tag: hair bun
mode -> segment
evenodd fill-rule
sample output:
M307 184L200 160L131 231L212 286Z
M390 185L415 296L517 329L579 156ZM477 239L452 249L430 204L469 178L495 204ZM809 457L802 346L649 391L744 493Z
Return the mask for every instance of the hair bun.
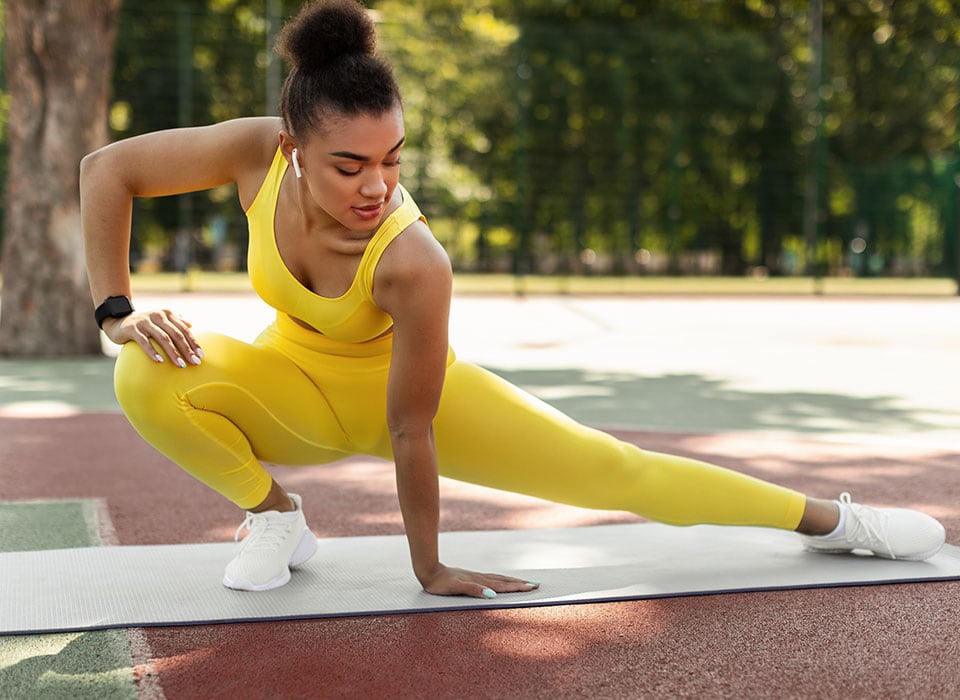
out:
M354 0L323 0L307 5L281 29L277 44L278 53L294 67L303 71L312 72L331 64L344 55L359 54L374 55L376 46L375 26L363 6Z

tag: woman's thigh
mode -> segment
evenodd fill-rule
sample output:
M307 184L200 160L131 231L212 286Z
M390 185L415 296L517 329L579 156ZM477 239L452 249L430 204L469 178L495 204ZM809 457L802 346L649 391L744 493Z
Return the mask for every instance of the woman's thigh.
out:
M321 387L308 377L290 360L274 349L244 342L218 334L206 334L199 337L205 353L203 364L197 367L178 368L169 362L153 363L133 344L127 344L118 359L115 380L118 399L133 424L151 442L161 441L175 447L177 442L190 441L195 442L212 441L240 452L249 448L258 460L286 464L309 464L327 462L341 457L350 449L342 429ZM176 452L187 452L190 448L184 447Z
M581 425L538 399L482 368L458 361L449 368L435 428L440 470L443 475L456 479L562 502L601 508L623 508L629 505L629 499L620 500L606 486L613 478L621 491L628 486L625 479L638 479L642 474L624 467L638 461L641 453L638 448L619 441L609 434Z

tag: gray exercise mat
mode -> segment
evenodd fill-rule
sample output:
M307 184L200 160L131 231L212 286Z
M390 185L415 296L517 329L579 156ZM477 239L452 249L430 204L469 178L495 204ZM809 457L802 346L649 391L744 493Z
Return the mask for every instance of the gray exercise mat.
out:
M557 605L765 590L947 580L960 578L960 548L949 546L927 562L890 561L869 556L821 555L804 552L795 533L764 529L703 526L680 528L656 524L632 524L556 529L443 533L441 537L441 554L447 564L508 574L543 583L540 590L524 594L502 594L493 600L433 597L420 590L411 572L406 542L402 535L320 539L318 552L306 565L294 571L291 582L278 590L254 593L229 590L220 584L225 563L233 556L234 544L92 547L0 554L0 634L44 633L123 627L184 625L259 620L277 620L450 610Z

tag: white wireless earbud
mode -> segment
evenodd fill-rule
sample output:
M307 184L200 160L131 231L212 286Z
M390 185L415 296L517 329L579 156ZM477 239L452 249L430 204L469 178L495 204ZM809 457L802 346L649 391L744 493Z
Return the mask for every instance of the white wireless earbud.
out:
M302 173L298 159L298 152L295 147L292 152L291 157L292 163L296 177L299 179L302 177Z

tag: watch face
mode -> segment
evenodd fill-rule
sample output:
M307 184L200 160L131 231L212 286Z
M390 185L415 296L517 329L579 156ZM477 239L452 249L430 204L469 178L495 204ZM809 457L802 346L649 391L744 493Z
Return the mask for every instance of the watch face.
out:
M106 303L106 309L108 313L108 316L114 317L127 315L133 311L133 308L128 298L124 297L110 297Z
M104 320L108 318L121 318L126 316L133 312L133 307L129 299L124 296L109 297L95 310L95 319L101 328Z

